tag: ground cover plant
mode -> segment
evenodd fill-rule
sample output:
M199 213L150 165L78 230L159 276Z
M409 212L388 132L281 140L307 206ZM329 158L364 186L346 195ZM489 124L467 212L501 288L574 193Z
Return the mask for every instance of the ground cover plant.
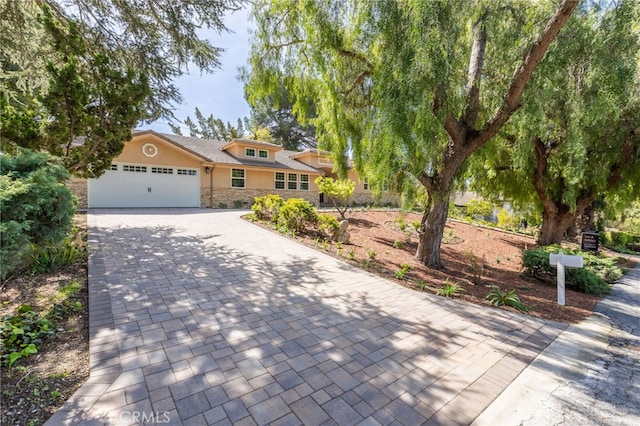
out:
M338 247L328 234L320 231L317 225L310 226L303 232L296 233L294 238L302 243L396 282L400 285L414 289L418 292L427 292L487 306L498 305L500 309L522 312L532 316L569 323L575 323L590 315L604 292L580 290L577 286L568 285L566 292L566 306L560 307L557 303L555 268L535 276L529 273L523 265L523 253L541 253L536 248L534 237L449 219L444 234L451 236L443 242L442 251L443 259L448 266L445 270L429 269L414 259L418 236L415 227L407 225L420 220L419 214L384 210L372 211L351 209L346 215L349 222L350 243ZM620 266L633 267L632 261L610 257L603 259L585 253L585 265L598 270L597 275L607 276L611 279L617 279L623 271ZM584 275L593 276L586 267L580 272L569 272L578 280ZM275 230L276 226L262 221L263 226ZM549 252L545 251L541 256L548 260ZM565 246L564 252L569 254L573 251Z
M2 378L2 391L0 395L0 425L42 425L89 377L87 270L86 241L86 216L76 214L73 221L74 231L59 245L50 245L33 252L30 267L21 274L13 276L0 284L0 374Z

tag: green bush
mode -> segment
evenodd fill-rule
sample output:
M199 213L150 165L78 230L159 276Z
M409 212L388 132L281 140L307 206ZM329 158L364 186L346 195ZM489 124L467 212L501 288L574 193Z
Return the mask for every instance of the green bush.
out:
M337 219L333 216L325 213L318 215L318 229L324 234L329 237L331 237L339 227L339 223Z
M47 272L61 266L73 264L86 257L86 246L76 244L73 238L73 234L70 234L67 238L60 243L55 245L37 246L33 244L30 255L30 268L32 273L36 273Z
M524 274L540 278L544 275L550 275L555 274L555 268L550 266L549 261L549 255L552 253L556 254L562 249L563 253L569 255L578 255L583 257L583 268L573 269L574 268L566 269L566 284L584 293L600 295L608 292L610 287L609 283L616 282L623 274L622 269L616 265L614 258L608 257L599 257L592 253L579 250L574 250L563 248L557 245L552 245L541 248L523 251L523 260Z
M469 201L466 207L466 213L469 218L480 220L489 217L493 211L493 207L489 201L483 200L473 199Z
M519 227L520 223L517 217L509 212L505 208L501 208L497 216L498 221L497 226L501 228L514 231Z
M620 248L624 250L636 251L640 251L640 235L635 235L627 232L617 231L608 231L602 234L602 238L605 245L615 248Z
M1 238L0 261L0 276L3 280L7 275L18 268L26 266L28 259L30 245L54 245L64 240L70 230L73 216L75 212L75 200L70 190L65 183L69 176L59 159L46 153L20 149L16 155L0 154L0 230Z
M38 352L37 348L42 344L44 338L54 333L51 322L47 318L42 318L38 312L28 305L21 305L16 315L4 317L0 323L0 340L2 344L0 346L0 364L7 366L11 366L16 363L19 359L34 354Z
M314 207L306 200L299 198L291 198L286 201L279 209L277 222L278 226L284 228L289 231L299 232L304 230L309 225L317 223L318 219L318 215Z
M279 211L284 202L284 200L278 195L270 194L262 197L255 197L254 202L251 208L257 217L257 219L270 221L274 223L278 221Z

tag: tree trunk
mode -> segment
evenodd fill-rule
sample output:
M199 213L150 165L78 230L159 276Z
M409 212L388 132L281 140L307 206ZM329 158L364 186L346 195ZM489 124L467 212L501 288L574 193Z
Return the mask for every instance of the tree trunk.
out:
M440 246L444 231L448 214L449 206L449 196L440 196L436 202L430 203L422 218L420 236L415 258L428 267L436 269L443 269L440 254Z
M563 236L568 227L574 222L577 216L577 212L573 213L569 211L560 212L554 211L548 211L546 208L543 212L543 219L537 241L537 245L544 246L554 244L561 244Z

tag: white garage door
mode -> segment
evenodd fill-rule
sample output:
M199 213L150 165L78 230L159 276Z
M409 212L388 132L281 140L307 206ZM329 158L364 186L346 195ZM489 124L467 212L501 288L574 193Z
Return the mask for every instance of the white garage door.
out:
M200 207L200 178L198 169L163 166L156 166L114 163L111 168L98 179L88 179L88 205L93 208L100 207Z

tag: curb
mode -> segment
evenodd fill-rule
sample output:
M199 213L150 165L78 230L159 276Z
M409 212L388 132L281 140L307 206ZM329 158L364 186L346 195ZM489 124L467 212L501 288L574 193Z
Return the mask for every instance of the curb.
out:
M545 403L557 388L569 382L576 381L586 377L588 370L588 365L594 360L602 356L608 345L608 337L612 330L612 325L608 318L601 314L596 313L581 322L570 326L555 339L500 395L472 424L478 426L492 426L498 424L522 424L533 416Z

